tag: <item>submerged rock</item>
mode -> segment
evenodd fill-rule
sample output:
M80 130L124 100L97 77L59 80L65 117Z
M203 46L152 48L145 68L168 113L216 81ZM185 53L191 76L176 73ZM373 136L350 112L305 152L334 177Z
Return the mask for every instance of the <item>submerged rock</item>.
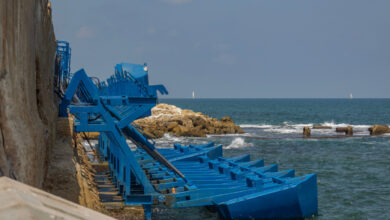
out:
M389 126L383 125L374 125L367 129L370 131L370 135L381 135L386 133L390 133L390 129Z
M330 126L317 125L313 125L312 129L332 129L332 127Z
M346 135L351 136L353 135L353 128L352 126L349 126L345 127L340 127L336 128L336 132L344 132Z
M347 127L337 127L336 130L336 132L347 132Z
M351 136L353 135L353 130L352 126L347 126L347 128L346 135Z
M307 126L306 125L303 129L303 137L306 138L310 137L311 135L311 129Z
M137 120L135 122L144 132L144 133L152 138L160 138L166 133L168 133L176 136L199 137L204 137L208 134L225 134L244 133L241 127L237 126L230 117L224 117L220 120L205 115L201 113L185 109L181 109L173 105L163 104L159 104L152 109L152 115L148 117Z

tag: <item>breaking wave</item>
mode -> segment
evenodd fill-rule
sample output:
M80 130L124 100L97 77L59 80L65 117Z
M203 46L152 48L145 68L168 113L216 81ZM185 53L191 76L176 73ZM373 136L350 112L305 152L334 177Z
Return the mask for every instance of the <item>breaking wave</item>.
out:
M253 146L253 143L249 143L245 142L245 140L244 139L239 137L240 138L235 138L229 145L224 148L227 149L234 149L246 147L250 147Z
M256 137L256 134L247 132L242 134L241 133L229 134L206 134L207 138L218 137Z
M160 147L171 147L176 143L181 143L185 142L185 138L181 137L177 137L166 133L164 136L158 139L154 139L155 143Z
M190 137L177 137L173 135L168 134L164 134L164 136L158 139L154 139L153 141L154 141L157 147L162 148L169 148L173 147L173 144L179 143L183 145L194 144L194 145L201 144L205 144L210 142L204 138Z
M261 125L253 124L241 124L243 125L238 125L242 128L269 128L273 126L274 125L260 124Z
M322 134L327 135L335 135L335 128L340 127L352 126L354 128L354 132L364 135L368 135L369 133L368 128L373 125L356 125L345 123L336 123L332 121L320 123L294 123L286 121L279 125L263 124L245 124L239 125L243 128L254 128L261 129L265 132L273 133L286 134L301 134L304 126L312 127L314 125L328 126L332 129L312 129L312 133Z

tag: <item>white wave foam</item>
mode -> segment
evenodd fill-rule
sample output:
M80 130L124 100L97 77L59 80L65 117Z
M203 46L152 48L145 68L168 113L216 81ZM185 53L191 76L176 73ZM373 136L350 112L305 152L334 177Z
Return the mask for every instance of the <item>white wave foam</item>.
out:
M337 124L332 120L333 121L321 123L320 125L323 126L329 126L333 128L336 127L344 127L349 126L349 124L343 123Z
M282 126L278 125L276 125L264 130L264 131L274 133L289 134L298 133L302 133L302 131L303 127L308 126L310 127L314 125L312 124L294 124L290 122L283 122L283 124Z
M344 127L351 126L353 127L355 133L359 133L361 135L368 135L369 133L368 128L372 126L370 125L356 125L345 123L340 123L338 124L333 121L329 121L331 122L325 122L320 124L320 125L325 126L329 126L333 129L340 127ZM329 131L323 130L319 130L316 132L323 133L330 133L334 132L333 130Z
M183 141L185 139L182 137L178 137L165 133L163 137L153 140L158 144L170 144L179 143Z
M333 128L342 127L352 126L353 128L362 129L366 129L367 127L367 129L373 125L356 125L345 123L340 123L338 124L333 121L329 121L331 122L325 122L320 124L320 125L325 126L329 126Z
M170 148L174 145L173 144L179 143L183 145L194 144L194 145L201 144L205 144L209 143L209 140L205 140L205 138L191 137L178 137L168 134L164 134L164 136L158 139L154 139L154 143L155 142L157 147L162 148Z
M255 124L241 124L243 125L238 125L242 128L269 128L273 126L274 125L260 124L261 125Z
M236 133L234 134L207 134L206 136L207 138L214 137L237 137L235 136L242 137L255 137L258 135L251 133Z
M336 123L333 121L328 121L321 123L295 123L288 121L284 121L281 125L259 124L245 124L239 125L243 128L256 128L261 129L266 132L274 133L287 134L298 134L302 133L302 129L306 126L311 127L316 124L323 126L328 126L333 129L313 129L311 133L315 134L332 135L336 134L335 128L340 127L352 126L355 132L364 135L369 134L368 129L371 125L356 125L345 123Z
M244 139L239 137L240 138L236 138L231 142L232 143L224 148L227 149L235 149L245 147L249 147L253 146L253 143L246 143Z

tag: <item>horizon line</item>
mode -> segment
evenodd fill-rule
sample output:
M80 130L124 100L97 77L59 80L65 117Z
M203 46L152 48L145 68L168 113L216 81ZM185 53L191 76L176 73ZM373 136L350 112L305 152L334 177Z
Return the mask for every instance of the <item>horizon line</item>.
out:
M346 99L350 100L351 98L346 97L347 98L336 98L332 97L324 98L313 98L297 97L293 98L289 97L284 98L278 97L258 97L254 98L248 97L237 97L233 98L221 97L208 97L196 98L194 99L190 97L159 97L159 99L189 99L193 100L200 99ZM390 97L384 98L386 97L379 98L375 98L369 97L371 98L352 98L353 99L390 99Z

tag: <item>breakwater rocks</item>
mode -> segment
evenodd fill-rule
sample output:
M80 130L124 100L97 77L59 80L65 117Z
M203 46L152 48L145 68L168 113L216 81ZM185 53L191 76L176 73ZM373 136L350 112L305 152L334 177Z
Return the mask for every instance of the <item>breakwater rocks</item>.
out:
M244 133L241 127L237 126L230 117L224 117L221 119L212 118L201 113L185 109L181 109L173 105L163 104L159 104L152 109L152 116L137 120L135 122L144 132L144 133L152 138L160 138L166 133L168 133L177 136L204 137L208 134L225 134Z
M306 125L303 129L303 137L306 138L310 137L311 135L311 129L307 126Z
M378 135L382 135L388 133L390 133L390 127L386 125L374 125L370 127L369 126L368 130L372 136ZM335 130L338 133L344 133L348 136L353 136L354 131L352 126L348 126L346 127L336 127ZM303 137L306 138L310 137L311 135L311 131L310 127L306 126L304 127L303 128ZM329 126L313 125L312 129L331 129L333 128Z
M353 128L352 126L348 126L346 127L342 127L336 128L336 132L339 132L344 133L349 136L352 136L353 134Z
M370 133L370 135L381 135L386 133L390 133L390 129L389 126L383 125L374 125L372 126L368 129Z

